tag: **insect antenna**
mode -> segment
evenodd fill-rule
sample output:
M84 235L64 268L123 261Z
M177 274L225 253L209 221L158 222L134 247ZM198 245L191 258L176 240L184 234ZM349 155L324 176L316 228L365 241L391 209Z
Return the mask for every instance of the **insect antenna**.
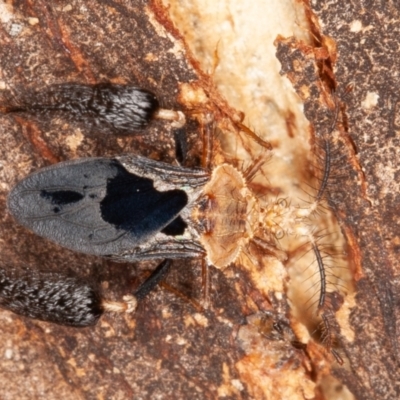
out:
M332 310L327 310L321 314L321 327L322 331L321 338L321 342L324 347L329 350L336 360L339 365L343 365L344 361L338 352L334 347L336 346L337 342L338 333L338 329L336 321L334 320L334 316Z
M245 125L240 122L235 122L236 126L248 137L255 141L258 144L264 148L270 151L272 150L272 147L270 143L262 139L253 131Z
M187 296L177 289L168 284L168 283L163 282L159 284L161 285L160 286L182 300L186 303L188 303L197 311L202 313L205 312L205 307L204 307L198 302L191 297Z

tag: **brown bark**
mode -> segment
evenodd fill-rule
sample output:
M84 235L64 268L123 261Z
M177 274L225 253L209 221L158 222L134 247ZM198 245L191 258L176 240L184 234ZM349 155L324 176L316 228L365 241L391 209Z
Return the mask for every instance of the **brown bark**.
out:
M290 344L295 339L287 321L288 309L285 295L278 300L272 295L269 303L259 288L253 286L245 269L234 267L225 273L212 268L210 310L197 312L190 303L163 290L158 290L141 304L135 316L104 316L96 327L78 330L31 320L4 311L0 312L2 337L1 353L5 355L1 363L2 396L10 398L172 398L243 398L264 396L277 370L306 378L305 353ZM227 105L187 51L184 43L158 2L77 1L66 3L59 2L51 5L41 1L4 4L0 54L3 106L7 103L9 94L18 96L54 83L76 82L85 84L106 81L135 84L153 91L166 108L183 109L188 119L185 131L189 150L187 166L204 166L202 134L224 131L226 137L238 135L241 115ZM119 264L73 253L36 236L16 224L6 209L6 196L11 187L30 172L48 164L80 157L134 153L174 162L174 143L171 128L156 120L145 132L127 137L96 134L96 130L62 115L33 115L21 113L2 115L0 156L2 161L1 180L1 262L4 267L50 270L71 270L102 282L105 297L119 299L144 279L143 268L153 268L156 263L133 265ZM199 260L176 262L167 282L192 299L201 298L201 264ZM311 394L313 385L307 377L301 387L290 389L301 396L305 389ZM256 315L239 335L238 331L249 314ZM260 333L259 320L265 333L274 339L268 344ZM263 315L256 317L260 310L271 310L265 324ZM252 371L254 364L265 379L260 381ZM274 329L274 321L279 321L279 334ZM218 152L212 156L218 163ZM280 380L288 378L282 373Z
M395 5L377 2L360 5L318 1L305 6L313 43L305 43L292 38L277 38L277 59L305 105L304 114L311 123L314 142L318 146L320 136L332 134L332 168L327 187L329 206L334 212L348 241L353 276L357 287L357 297L339 295L344 310L351 309L349 330L347 315L337 313L331 328L339 332L337 349L346 362L341 368L323 347L310 340L307 345L299 343L302 323L288 304L288 280L284 266L276 261L277 251L261 253L255 242L248 246L251 257L242 257L226 270L211 268L210 308L198 311L190 303L163 289L158 289L142 303L134 316L106 316L94 328L74 329L31 320L1 311L1 398L178 398L186 399L223 398L334 398L316 385L332 371L359 398L399 398L396 372L398 364L397 337L397 266L395 256L398 248L397 215L397 80L395 56L398 33L398 11ZM202 135L211 134L215 142L211 166L227 162L240 169L239 153L246 152L256 159L258 143L240 132L241 114L229 107L216 90L209 76L203 73L165 11L157 1L77 1L67 2L21 1L3 5L0 35L0 88L18 94L54 83L76 82L93 83L105 81L136 84L154 92L165 108L182 109L189 120L185 128L189 151L186 166L204 166ZM6 210L6 196L11 187L31 171L59 161L81 157L133 153L173 163L174 145L172 128L157 120L144 132L127 137L107 136L67 117L1 114L0 220L1 264L8 267L72 270L101 282L107 298L119 299L144 279L143 269L151 269L158 263L120 264L67 251L18 227ZM176 261L167 282L191 299L201 299L201 261ZM264 171L249 186L254 193L272 193L275 198L286 192L278 185L274 188ZM299 134L294 113L281 109L290 138ZM335 95L340 106L335 129ZM295 255L297 243L286 252ZM303 156L296 166L308 162ZM303 167L302 178L310 179Z
M305 104L305 114L312 124L317 138L327 132L326 116L332 108L332 93L339 99L339 132L337 136L331 131L330 139L335 147L336 160L332 167L333 176L329 184L329 202L339 221L350 245L357 293L350 317L352 336L342 332L341 346L349 360L345 368L334 367L333 373L360 399L375 398L395 399L399 397L400 391L397 371L399 364L398 341L398 263L397 258L398 226L397 221L398 205L398 161L397 108L398 66L396 48L398 42L399 20L399 9L394 3L379 2L347 3L318 1L306 6L315 43L310 47L293 39L279 41L277 54L282 64L282 72L288 75Z

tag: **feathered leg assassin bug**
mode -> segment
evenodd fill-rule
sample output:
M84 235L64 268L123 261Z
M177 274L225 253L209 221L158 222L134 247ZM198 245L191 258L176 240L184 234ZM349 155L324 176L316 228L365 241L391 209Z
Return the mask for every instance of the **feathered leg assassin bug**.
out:
M139 156L122 156L111 159L101 158L84 159L56 164L32 174L15 186L8 196L8 209L20 223L42 236L75 251L107 257L121 261L129 261L159 258L181 258L202 256L207 252L209 256L209 262L221 268L230 264L236 258L227 252L227 260L222 263L212 256L214 252L207 244L207 238L210 232L202 230L209 220L213 225L223 225L224 204L231 203L232 220L238 219L240 227L235 237L246 234L247 224L240 222L245 216L238 205L249 198L230 198L229 193L231 187L226 180L232 174L236 175L244 190L246 186L238 171L224 163L222 173L217 174L203 192L204 187L211 177L203 170L188 169L150 160ZM65 102L63 97L67 88L71 91L71 85L63 85L62 90L58 87L45 90L43 97L55 107L45 107L46 100L39 100L33 105L11 109L7 111L60 110L84 116L95 109L95 116L101 123L112 120L116 124L115 100L110 107L102 109L98 106L93 106L94 98L103 97L110 93L127 96L138 89L132 88L95 86L95 88L72 86L76 96L79 90L94 97L89 100L85 99L83 109L74 103L74 97ZM215 218L210 217L209 202L212 190L221 185L220 194L225 197ZM220 249L224 248L225 238L221 237Z
M326 271L317 246L313 240L314 231L308 220L322 198L323 190L312 207L305 209L295 206L281 198L273 202L257 197L247 185L259 163L246 173L229 164L222 164L215 168L211 175L205 171L174 166L138 156L121 156L112 158L90 158L61 163L42 169L24 179L11 191L8 201L9 210L20 223L36 233L72 250L110 258L120 261L131 261L158 258L186 258L206 256L208 263L222 269L234 262L243 254L252 258L252 249L261 254L268 254L284 262L288 255L277 247L276 240L286 236L299 236L310 238L321 271ZM324 297L326 289L321 279L321 292Z

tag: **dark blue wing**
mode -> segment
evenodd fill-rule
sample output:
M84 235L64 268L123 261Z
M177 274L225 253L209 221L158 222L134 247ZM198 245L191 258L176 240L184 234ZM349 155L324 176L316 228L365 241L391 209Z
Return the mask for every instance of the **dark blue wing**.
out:
M121 252L139 246L163 230L166 234L179 234L185 224L179 215L188 202L187 194L181 190L171 190L162 192L155 189L152 180L128 172L119 161L105 158L90 158L71 162L61 163L41 170L29 176L16 185L9 195L8 202L8 209L20 223L36 233L70 249L90 254L105 255L117 255Z

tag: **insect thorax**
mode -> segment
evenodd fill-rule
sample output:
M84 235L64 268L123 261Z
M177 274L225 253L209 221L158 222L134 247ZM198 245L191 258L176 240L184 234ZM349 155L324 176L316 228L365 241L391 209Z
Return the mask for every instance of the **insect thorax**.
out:
M208 262L218 268L225 268L236 260L252 240L263 246L267 245L268 251L275 255L276 240L288 235L311 237L310 227L305 222L309 215L310 211L291 206L285 199L279 199L271 202L261 197L257 197L247 185L246 179L243 174L232 165L223 164L214 169L211 179L204 187L201 195L193 209L191 217L193 224L200 235L199 239L207 254ZM287 258L279 253L279 258Z
M258 217L258 204L254 196L247 187L245 180L241 173L231 165L224 164L214 169L211 179L203 189L203 193L197 205L193 210L192 217L197 228L200 233L200 241L207 253L208 262L218 268L226 267L237 259L243 248L253 238L255 222Z

